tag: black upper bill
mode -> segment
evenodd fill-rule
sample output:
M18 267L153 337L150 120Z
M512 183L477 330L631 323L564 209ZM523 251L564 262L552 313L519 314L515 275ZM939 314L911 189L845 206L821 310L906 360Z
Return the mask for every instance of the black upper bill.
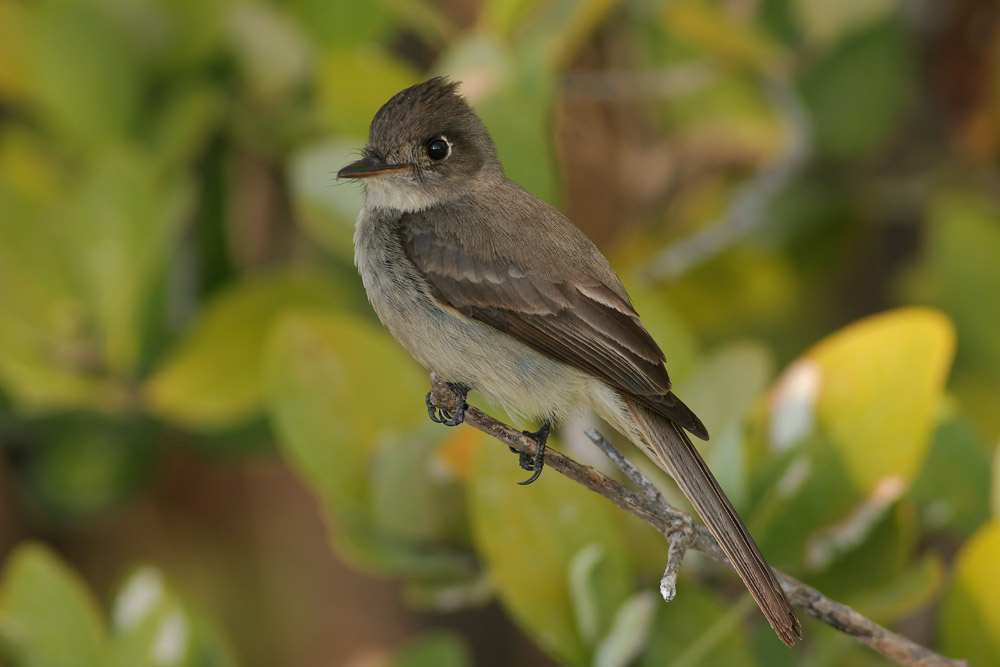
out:
M337 178L363 178L377 175L384 172L399 169L406 165L388 164L376 157L371 156L367 156L340 169L337 174Z

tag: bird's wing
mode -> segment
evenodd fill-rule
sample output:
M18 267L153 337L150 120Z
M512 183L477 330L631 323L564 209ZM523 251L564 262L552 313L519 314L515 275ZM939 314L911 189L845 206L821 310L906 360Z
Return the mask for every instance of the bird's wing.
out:
M531 269L529 254L501 253L505 257L517 257L514 263L498 260L495 247L485 243L479 252L459 233L444 232L418 213L405 216L399 231L405 253L430 285L434 296L443 305L503 332L538 351L589 374L639 400L643 404L701 438L707 438L707 431L699 419L672 393L662 351L643 326L619 283L610 287L598 277L549 265L544 272ZM599 253L587 240L585 250ZM537 245L529 253L539 257ZM584 236L574 228L571 233Z

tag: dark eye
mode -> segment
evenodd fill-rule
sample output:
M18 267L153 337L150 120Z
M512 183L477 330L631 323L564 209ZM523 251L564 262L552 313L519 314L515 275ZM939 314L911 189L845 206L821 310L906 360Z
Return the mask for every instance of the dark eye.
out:
M426 150L428 156L431 160L438 161L442 160L448 157L450 151L449 144L443 139L435 139L428 143Z

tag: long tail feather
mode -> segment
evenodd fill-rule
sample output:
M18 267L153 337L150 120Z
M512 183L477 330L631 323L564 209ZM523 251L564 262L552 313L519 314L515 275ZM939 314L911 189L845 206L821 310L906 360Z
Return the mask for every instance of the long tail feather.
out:
M801 635L800 622L766 561L738 515L688 436L681 428L635 401L626 398L627 406L651 453L670 474L701 516L706 525L717 540L780 639L790 647Z

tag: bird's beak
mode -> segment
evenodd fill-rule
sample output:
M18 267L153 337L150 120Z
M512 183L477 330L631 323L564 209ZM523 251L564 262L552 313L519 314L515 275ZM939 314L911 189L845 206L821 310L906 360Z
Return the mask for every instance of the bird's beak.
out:
M407 165L395 164L387 164L377 157L367 156L348 165L339 170L337 174L337 178L365 178L379 175L388 171L397 170L405 167Z

